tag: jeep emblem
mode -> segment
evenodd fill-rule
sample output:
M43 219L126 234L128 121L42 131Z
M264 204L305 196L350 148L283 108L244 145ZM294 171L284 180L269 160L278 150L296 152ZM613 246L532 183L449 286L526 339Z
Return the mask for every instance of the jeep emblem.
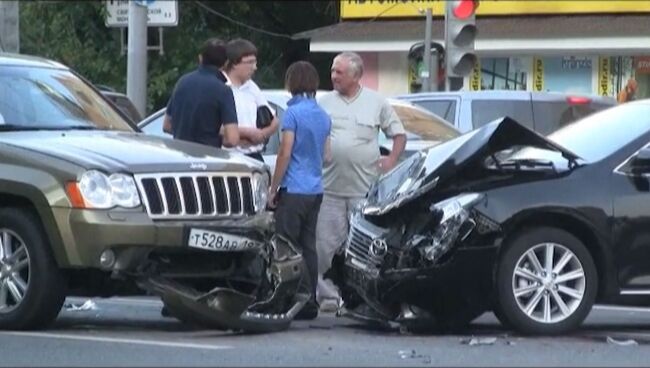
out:
M197 170L206 170L207 168L207 164L201 163L194 163L190 164L190 169Z

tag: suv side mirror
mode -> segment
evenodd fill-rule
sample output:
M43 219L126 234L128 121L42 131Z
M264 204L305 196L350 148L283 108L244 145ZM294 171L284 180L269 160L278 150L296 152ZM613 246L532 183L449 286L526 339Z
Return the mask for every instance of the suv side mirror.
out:
M637 154L632 160L631 165L631 171L635 174L650 173L650 147L647 147L640 150Z

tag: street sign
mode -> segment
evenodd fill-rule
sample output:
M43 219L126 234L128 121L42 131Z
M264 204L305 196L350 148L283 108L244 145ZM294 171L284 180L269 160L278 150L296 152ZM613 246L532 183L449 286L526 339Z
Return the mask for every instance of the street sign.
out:
M155 27L178 26L178 4L177 0L138 0L137 4L147 6L148 10L148 20L147 25L150 27ZM128 27L128 18L129 0L106 0L106 7L107 11L106 22L106 26L111 27Z

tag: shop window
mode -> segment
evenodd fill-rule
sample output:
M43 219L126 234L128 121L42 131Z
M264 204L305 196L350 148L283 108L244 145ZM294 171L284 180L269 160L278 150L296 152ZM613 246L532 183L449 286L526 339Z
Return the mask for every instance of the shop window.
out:
M481 90L526 90L527 74L521 58L483 58L480 60L481 72Z

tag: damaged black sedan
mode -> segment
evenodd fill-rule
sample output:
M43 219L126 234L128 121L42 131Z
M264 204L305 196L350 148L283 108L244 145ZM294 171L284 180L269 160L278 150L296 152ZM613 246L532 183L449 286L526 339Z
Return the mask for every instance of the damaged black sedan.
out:
M484 312L492 309L503 324L526 334L559 334L578 327L596 302L627 304L638 302L638 296L650 293L650 101L640 101L612 108L588 117L564 128L545 138L508 118L504 118L413 156L379 179L370 190L366 200L351 217L351 228L342 261L343 278L339 281L345 302L344 315L368 322L401 325L414 329L429 326L455 328L465 325Z

